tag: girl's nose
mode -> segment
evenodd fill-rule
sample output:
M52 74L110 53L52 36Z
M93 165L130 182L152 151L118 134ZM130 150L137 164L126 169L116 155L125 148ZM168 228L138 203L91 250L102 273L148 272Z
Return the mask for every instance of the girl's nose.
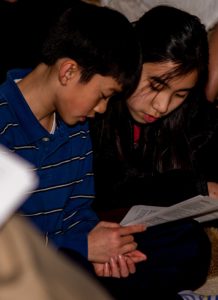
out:
M160 94L156 96L153 100L152 107L153 105L153 108L161 114L163 114L167 112L168 110L169 105L170 101L170 97L166 95L159 95L162 94L161 92Z

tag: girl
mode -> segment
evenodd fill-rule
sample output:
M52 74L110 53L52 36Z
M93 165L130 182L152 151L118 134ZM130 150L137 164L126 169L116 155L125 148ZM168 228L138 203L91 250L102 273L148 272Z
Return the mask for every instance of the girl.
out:
M114 98L109 105L108 111L101 117L91 121L91 132L93 140L94 154L94 167L96 194L95 207L104 219L120 221L123 216L124 209L136 204L158 205L159 206L170 205L193 195L200 193L200 183L205 189L205 194L207 185L203 182L198 169L204 165L197 165L196 150L205 143L208 130L211 126L205 118L195 125L201 111L206 114L212 104L207 102L204 92L208 69L208 47L206 30L197 17L172 7L164 6L158 6L145 13L134 25L136 32L141 43L143 66L140 82L135 92L131 95L124 95L122 100ZM135 274L125 279L125 286L131 287L134 279L144 288L143 298L152 299L161 299L165 293L167 299L176 299L176 295L180 290L195 289L205 281L207 275L210 258L210 246L201 225L191 220L184 220L180 222L174 222L148 228L145 232L134 236L138 245L138 249L147 255L147 260L138 264ZM109 272L107 264L104 274L113 274L114 266L111 262ZM128 288L125 299L134 299L134 293L130 293ZM218 120L214 111L215 121ZM192 230L196 225L198 230ZM118 292L119 288L113 288Z
M142 46L143 68L140 82L135 92L126 100L120 101L113 99L107 113L92 124L92 132L95 158L94 162L96 181L96 196L95 207L99 210L108 210L127 207L137 204L168 206L198 194L207 194L209 189L210 195L215 195L217 187L215 182L217 172L216 155L218 146L216 141L217 137L218 116L217 111L205 98L205 85L207 81L208 67L208 47L206 30L196 17L185 12L169 6L157 6L144 14L134 25Z

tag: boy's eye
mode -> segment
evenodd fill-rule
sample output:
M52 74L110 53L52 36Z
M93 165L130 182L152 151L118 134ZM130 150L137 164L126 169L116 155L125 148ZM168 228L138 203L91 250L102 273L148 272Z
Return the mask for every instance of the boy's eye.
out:
M106 95L102 94L100 94L99 99L100 100L106 100L108 97Z
M105 100L106 101L110 99L112 97L116 95L116 93L114 93L106 95L102 93L101 92L100 98L99 96L100 100Z

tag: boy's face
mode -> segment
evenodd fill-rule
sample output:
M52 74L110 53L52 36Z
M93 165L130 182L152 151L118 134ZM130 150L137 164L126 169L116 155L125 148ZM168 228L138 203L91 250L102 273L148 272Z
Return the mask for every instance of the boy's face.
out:
M87 117L94 117L96 113L104 113L107 107L108 102L111 96L112 96L116 93L121 91L121 87L114 78L107 76L102 76L97 74L92 77L90 81L86 82L80 82L80 72L74 75L73 79L69 81L61 90L58 95L55 105L56 106L56 110L60 115L66 124L73 125L79 122L85 121Z

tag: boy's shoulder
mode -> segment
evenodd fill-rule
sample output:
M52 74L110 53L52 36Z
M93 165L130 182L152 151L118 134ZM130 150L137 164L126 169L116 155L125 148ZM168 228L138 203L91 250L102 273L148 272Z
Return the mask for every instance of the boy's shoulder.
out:
M2 85L0 85L0 127L1 129L1 124L6 124L4 123L9 122L13 119L13 115L9 104L8 99L3 92L5 87Z

